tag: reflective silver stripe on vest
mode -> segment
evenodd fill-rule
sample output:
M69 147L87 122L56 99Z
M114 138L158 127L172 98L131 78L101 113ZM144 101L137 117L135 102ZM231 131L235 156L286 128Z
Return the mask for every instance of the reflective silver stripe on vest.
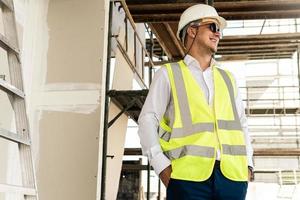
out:
M159 128L159 132L158 130L159 136L160 138L168 142L170 140L171 134L171 133L166 131L160 127Z
M172 131L172 138L178 138L187 136L192 135L196 133L203 132L207 131L212 132L214 131L214 124L212 123L199 123L193 124L192 122L190 108L187 95L186 90L184 83L183 76L181 69L178 63L171 63L171 69L173 73L176 90L178 98L179 108L181 115L182 124L182 128L173 128Z
M199 123L195 124L192 125L187 128L173 128L172 133L172 138L179 138L183 136L191 135L197 133L206 131L211 132L215 131L214 130L214 124L212 123Z
M166 131L161 128L159 128L159 137L164 140L167 141L169 141L171 137L171 133L172 134L172 138L179 138L197 133L206 131L209 132L213 132L214 130L214 124L212 123L197 123L199 124L194 124L190 127L188 127L192 129L182 128L174 128L172 129L172 133Z
M171 160L177 159L183 157L187 155L203 157L214 158L214 148L212 147L201 146L193 145L188 145L186 146L185 146L168 151L164 152L165 155Z
M230 121L222 120L218 120L218 126L220 129L229 130L241 130L241 126L239 120L238 122L236 121Z
M178 99L179 107L181 115L182 124L183 128L191 128L192 122L190 108L188 101L188 99L185 86L184 83L183 75L180 67L178 63L172 63L171 66L173 73L175 85Z
M246 146L244 145L231 145L223 144L222 146L223 150L223 154L234 155L243 155L241 156L247 155Z
M218 72L219 71L223 78L227 86L230 97L232 108L234 116L234 121L222 120L218 120L218 127L219 129L232 130L242 130L236 107L235 99L234 95L234 91L232 83L228 75L224 70L217 68Z

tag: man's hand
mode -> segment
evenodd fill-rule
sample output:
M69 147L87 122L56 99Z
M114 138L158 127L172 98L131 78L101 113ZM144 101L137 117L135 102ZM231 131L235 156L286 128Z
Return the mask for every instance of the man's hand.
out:
M248 171L248 182L250 182L254 181L254 177L253 168L252 170L249 166Z
M159 177L165 186L166 187L168 187L169 182L172 170L171 165L170 165L162 171L159 175Z

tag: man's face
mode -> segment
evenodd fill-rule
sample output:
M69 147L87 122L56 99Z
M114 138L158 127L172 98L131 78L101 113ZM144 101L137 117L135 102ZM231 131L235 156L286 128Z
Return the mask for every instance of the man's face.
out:
M208 50L213 54L217 52L217 49L218 45L221 35L219 28L219 27L216 23L212 22L206 22L197 27L198 29L197 37L195 39L195 43L197 46L198 47L205 50Z

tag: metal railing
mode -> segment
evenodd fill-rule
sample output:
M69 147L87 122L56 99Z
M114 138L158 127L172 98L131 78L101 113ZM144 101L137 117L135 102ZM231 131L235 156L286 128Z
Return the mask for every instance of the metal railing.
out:
M251 87L240 87L241 95L246 107L246 113L251 116L251 110L255 109L259 109L274 110L274 112L267 112L264 114L286 114L289 112L295 111L296 115L299 111L300 104L299 87L297 86L255 86ZM279 112L278 110L279 109L283 112ZM287 110L289 109L295 109L293 110Z
M119 0L114 2L119 2L121 6L125 12L125 16L128 20L130 26L133 31L134 36L133 37L134 43L134 47L133 52L134 57L133 61L128 55L128 51L127 46L128 46L128 42L127 33L126 36L126 42L125 47L123 46L118 38L118 35L113 35L113 37L116 41L117 42L117 46L126 60L130 67L137 76L139 82L143 85L144 89L149 87L148 86L150 85L152 76L152 72L154 65L153 61L152 60L152 52L148 52L145 46L145 41L143 41L139 35L135 24L125 1L123 0ZM145 75L144 71L145 63L145 58L147 58L147 62L149 65L149 80L147 84L145 82ZM139 60L137 58L137 52L141 52L141 63L138 63ZM140 64L141 64L141 69L142 69L141 73L139 73L136 67ZM127 26L127 22L126 25ZM127 31L127 27L126 28Z

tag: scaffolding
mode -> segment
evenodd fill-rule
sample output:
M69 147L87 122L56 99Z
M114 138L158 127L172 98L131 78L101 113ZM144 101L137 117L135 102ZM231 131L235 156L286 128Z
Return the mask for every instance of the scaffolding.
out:
M113 35L110 30L108 40L110 45L114 41L124 57L133 72L136 76L138 82L142 89L140 90L128 90L124 91L110 90L109 83L111 59L111 45L108 46L107 71L106 78L106 90L105 121L103 141L104 142L103 149L102 181L101 188L102 193L101 199L105 199L106 162L107 154L107 133L108 129L121 115L125 114L134 121L137 122L138 117L147 95L149 86L152 79L154 69L159 65L178 59L181 56L171 56L172 52L168 52L167 46L161 46L162 40L157 33L155 38L153 32L156 33L158 26L152 23L145 25L149 38L143 43L136 30L133 17L137 18L137 15L132 16L129 8L138 9L134 4L128 7L124 0L116 1L110 3L111 11L114 4L119 3L120 8L124 9L127 18L134 31L134 44L139 43L142 47L141 49L143 61L142 65L143 69L141 74L136 68L137 60L132 60L127 53L127 43L123 46L117 35ZM247 87L241 88L245 96L244 100L246 105L245 112L249 118L254 118L268 117L272 119L276 119L284 116L299 116L300 101L299 96L290 98L289 94L299 94L300 89L299 46L296 48L299 43L299 33L289 34L290 39L281 35L283 41L297 40L296 44L291 46L288 53L282 57L277 55L268 56L266 51L263 59L268 59L291 58L292 54L297 51L298 74L299 86L267 86ZM275 145L270 148L262 148L259 145L254 152L254 157L263 157L267 156L276 157L294 156L298 159L300 155L298 131L299 131L299 121L296 117L295 125L285 125L281 123L272 125L277 132L293 130L294 134L278 134L274 135L266 134L265 136L260 134L254 135L253 142L257 144L277 144L283 141L297 145L292 148L282 148ZM254 170L256 174L272 173L277 175L278 179L278 183L283 185L288 182L292 173L294 182L299 182L298 177L298 169L289 169L285 171L281 169L275 170L269 170L263 169L261 170ZM152 170L148 162L148 165L136 164L124 164L122 170L147 170L147 192L146 199L150 200L150 170ZM121 110L111 121L108 121L108 103L111 101ZM249 128L253 133L261 131L275 132L269 127L265 128L264 126L250 125ZM140 148L125 149L124 155L131 156L143 155ZM241 38L229 38L224 38L224 47L229 46ZM258 42L257 46L253 46L252 53L254 57L248 60L262 58L257 55L257 47L263 44ZM182 56L182 50L176 38L170 36L178 50L177 54ZM172 26L166 23L160 28L164 28L171 36L174 30ZM271 95L266 98L260 98L261 94L265 93L266 90L271 90ZM269 35L274 43L277 37L278 40L279 35ZM259 38L263 41L265 36L253 36L253 41ZM230 49L221 48L221 52L226 55ZM110 29L111 31L112 15L110 11ZM204 2L213 4L213 0ZM152 61L155 56L159 60ZM277 48L277 44L271 48ZM265 22L261 29L265 27ZM148 70L146 74L144 69ZM160 190L160 181L159 183L159 192ZM244 47L241 51L245 51ZM281 51L277 50L277 54ZM272 136L270 140L269 136Z
M106 179L106 159L111 156L107 154L107 136L109 127L124 113L136 122L137 122L139 114L144 102L147 95L148 91L147 89L135 91L122 91L110 90L110 73L111 61L110 63L112 57L111 52L112 51L111 46L113 39L116 43L118 48L121 52L137 79L139 84L143 88L148 88L151 82L153 74L152 73L154 65L152 59L153 55L153 51L148 52L144 46L144 43L141 39L137 32L135 24L131 16L125 1L122 0L118 1L110 2L110 13L108 41L108 46L107 50L108 54L107 59L106 82L105 91L106 89L105 104L104 131L103 132L103 150L102 148L103 156L102 170L101 187L101 198L102 200L106 199L105 191ZM113 6L118 2L121 9L122 8L125 12L126 19L128 19L130 25L134 32L134 46L135 44L134 53L134 61L131 60L127 53L127 40L125 48L118 39L118 35L113 35L111 30L112 28L113 15L112 14ZM149 76L148 85L145 82L144 70L141 75L136 69L136 51L142 51L142 68L144 68L144 55L146 55L148 59L147 60L150 65L148 72ZM121 111L110 121L108 121L109 108L109 102L112 101ZM149 162L147 168L148 173L147 194L147 200L151 199L150 198L150 172L151 168ZM136 43L140 44L141 48L140 50L136 50ZM150 37L153 37L152 32Z

